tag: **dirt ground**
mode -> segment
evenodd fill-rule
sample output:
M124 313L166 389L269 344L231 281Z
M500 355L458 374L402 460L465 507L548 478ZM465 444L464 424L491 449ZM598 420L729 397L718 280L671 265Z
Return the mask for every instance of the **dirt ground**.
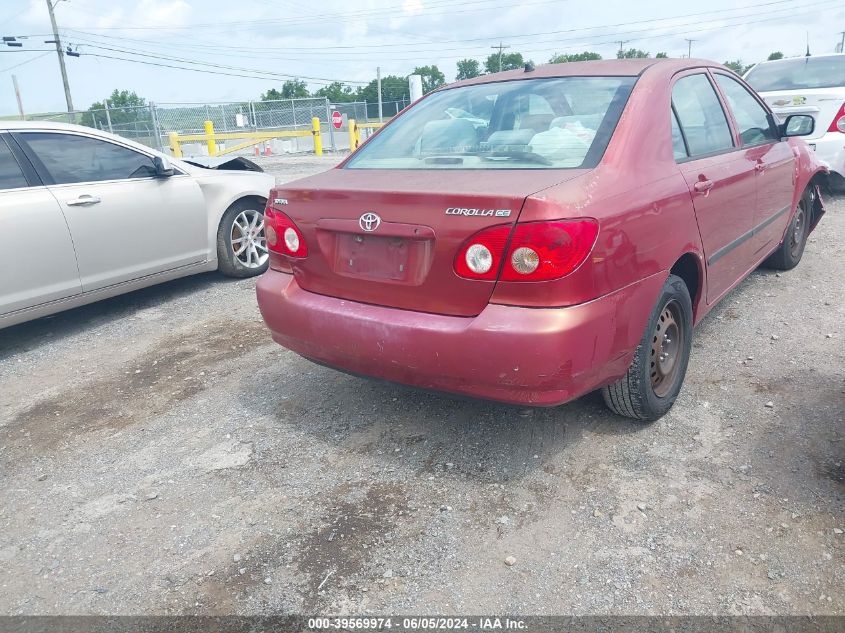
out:
M608 413L595 394L558 409L530 410L427 393L344 375L302 359L272 343L255 305L254 280L232 281L213 273L185 279L0 331L0 614L512 613L521 614L845 614L845 441L845 198L828 201L828 213L812 237L800 266L790 273L755 272L697 328L687 382L673 411L652 426L638 427ZM281 181L329 166L336 158L261 158Z

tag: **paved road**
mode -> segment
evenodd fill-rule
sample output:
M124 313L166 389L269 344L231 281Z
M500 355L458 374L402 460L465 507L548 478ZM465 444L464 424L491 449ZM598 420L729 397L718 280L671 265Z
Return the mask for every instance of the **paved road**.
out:
M843 419L845 415L845 199L837 199L812 238L801 265L791 273L755 272L697 329L687 383L673 412L644 429L609 415L594 395L557 409L534 411L425 393L348 376L307 362L271 342L256 309L253 280L235 281L209 274L152 288L0 332L0 612L7 614L357 612L410 613L845 613ZM331 158L297 166L296 159L277 158L270 167L285 175L322 168Z

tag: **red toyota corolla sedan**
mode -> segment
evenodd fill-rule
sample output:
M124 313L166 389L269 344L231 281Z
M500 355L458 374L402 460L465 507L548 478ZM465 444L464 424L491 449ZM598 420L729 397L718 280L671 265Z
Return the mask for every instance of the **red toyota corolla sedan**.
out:
M800 261L807 237L824 212L818 186L827 172L799 136L812 132L812 117L794 116L779 124L763 101L727 68L704 60L644 60L565 63L484 76L437 89L400 114L335 169L272 190L265 214L271 268L258 280L257 295L262 314L277 342L311 360L349 372L417 386L524 405L557 405L599 388L612 411L639 420L654 420L669 411L681 387L690 355L693 327L718 301L761 263L788 270Z

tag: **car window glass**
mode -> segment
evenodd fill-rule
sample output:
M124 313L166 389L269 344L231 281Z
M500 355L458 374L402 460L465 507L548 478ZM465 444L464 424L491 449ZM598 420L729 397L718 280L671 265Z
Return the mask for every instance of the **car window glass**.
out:
M696 74L683 77L676 82L672 94L672 102L686 139L690 156L693 157L730 149L733 145L732 135L726 117L714 88L705 74Z
M779 139L777 135L772 128L766 111L754 97L750 94L746 88L732 78L721 74L715 74L717 82L724 93L738 126L743 144L751 145Z
M28 132L21 135L40 160L57 184L73 183L150 177L155 175L154 163L150 157L130 149L105 141L88 137L68 134L41 132Z
M28 183L23 173L14 156L4 140L0 138L0 190L27 187Z
M758 92L771 91L800 90L836 87L842 87L845 83L845 55L828 55L808 57L804 56L761 63L757 65L745 76L745 80Z
M508 81L464 86L438 91L427 96L390 124L352 156L344 167L350 169L560 169L594 165L599 160L636 80L632 77L563 77Z
M672 109L671 114L671 127L673 150L674 157L676 160L684 158L688 156L682 134L674 111Z

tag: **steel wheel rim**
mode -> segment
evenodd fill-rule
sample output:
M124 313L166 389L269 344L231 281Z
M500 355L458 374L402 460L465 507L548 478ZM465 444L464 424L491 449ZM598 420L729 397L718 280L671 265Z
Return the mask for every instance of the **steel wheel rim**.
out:
M664 397L673 389L682 364L681 359L683 352L685 334L681 325L682 321L680 304L675 300L671 300L662 308L653 332L649 363L650 378L653 391L657 397Z
M790 241L790 253L793 258L797 256L803 243L804 233L806 229L806 215L804 202L802 200L799 204L792 226Z
M252 209L241 211L235 218L231 227L231 238L232 252L241 264L248 268L259 268L266 262L269 256L264 233L264 217L262 212Z

